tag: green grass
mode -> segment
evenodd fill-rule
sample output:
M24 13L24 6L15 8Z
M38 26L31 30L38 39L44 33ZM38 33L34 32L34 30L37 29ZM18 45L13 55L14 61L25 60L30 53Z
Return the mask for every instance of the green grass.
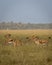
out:
M49 41L48 46L37 45L33 42L30 40L29 42L26 38L28 35L29 37L33 34L32 33L28 34L24 34L20 33L22 34L18 33L20 34L15 33L17 34L12 33L11 38L12 38L16 39L14 38L22 40L23 44L24 43L22 46L18 46L14 48L12 45L7 45L9 46L4 45L5 41L5 39L4 35L8 33L6 33L2 34L4 33L0 34L0 65L52 65L52 38L50 39L47 38L50 36L52 37L52 32L51 34L47 34L47 35L44 33L38 35L37 33L37 35L41 38L39 39L48 39Z

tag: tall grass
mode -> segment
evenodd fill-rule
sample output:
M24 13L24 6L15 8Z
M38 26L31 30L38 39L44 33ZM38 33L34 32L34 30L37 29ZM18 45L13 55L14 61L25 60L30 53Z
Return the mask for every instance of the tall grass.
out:
M50 36L52 37L52 31L50 30L17 30L13 31L15 30L11 30L7 31L3 30L1 31L0 32L0 65L52 65L52 38L50 39L47 38ZM12 38L16 39L14 38L22 40L23 44L22 46L18 46L14 48L12 45L7 45L9 46L4 45L5 41L5 39L4 35L8 33L12 34L11 35L11 39ZM49 40L48 46L45 46L37 45L33 42L31 40L29 41L25 38L29 36L30 37L33 35L38 35L41 39L45 39Z

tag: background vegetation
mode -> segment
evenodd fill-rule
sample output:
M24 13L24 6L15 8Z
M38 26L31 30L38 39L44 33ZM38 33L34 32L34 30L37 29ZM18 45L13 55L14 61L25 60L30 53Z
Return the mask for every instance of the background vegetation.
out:
M52 23L44 23L46 24L40 23L36 23L38 24L32 23L20 23L22 22L17 23L10 21L12 22L1 22L0 25L0 29L9 29L16 30L23 29L21 30L26 29L52 29Z

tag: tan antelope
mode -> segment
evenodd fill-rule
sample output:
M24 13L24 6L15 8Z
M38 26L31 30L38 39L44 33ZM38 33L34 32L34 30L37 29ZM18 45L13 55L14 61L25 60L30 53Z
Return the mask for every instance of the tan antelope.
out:
M22 41L20 40L8 39L7 39L5 43L7 45L13 45L15 47L21 45L22 45Z
M48 40L40 39L36 37L32 40L36 43L35 44L39 45L39 44L43 45L47 45L48 44Z

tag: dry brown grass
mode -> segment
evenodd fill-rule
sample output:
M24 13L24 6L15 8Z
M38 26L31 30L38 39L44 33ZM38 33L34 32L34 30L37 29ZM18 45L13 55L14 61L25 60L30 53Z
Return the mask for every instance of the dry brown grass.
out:
M0 34L7 34L5 33L12 34L25 34L28 35L26 34L30 35L34 35L32 34L39 35L46 34L47 35L52 34L52 29L45 30L43 29L37 29L35 30L0 30Z
M52 65L52 30L42 30L39 29L35 30L0 30L0 65ZM50 44L46 46L38 45L34 44L34 42L30 39L32 39L32 35L34 39L35 36L38 36L41 41L42 39L45 40L43 39L50 41L48 43ZM5 40L7 40L5 36L7 34L11 34L11 36L12 37L8 38L13 40L8 40L14 42L14 47L11 45L4 46L3 43L5 43ZM23 43L23 45L20 44ZM29 39L31 40L28 40Z

